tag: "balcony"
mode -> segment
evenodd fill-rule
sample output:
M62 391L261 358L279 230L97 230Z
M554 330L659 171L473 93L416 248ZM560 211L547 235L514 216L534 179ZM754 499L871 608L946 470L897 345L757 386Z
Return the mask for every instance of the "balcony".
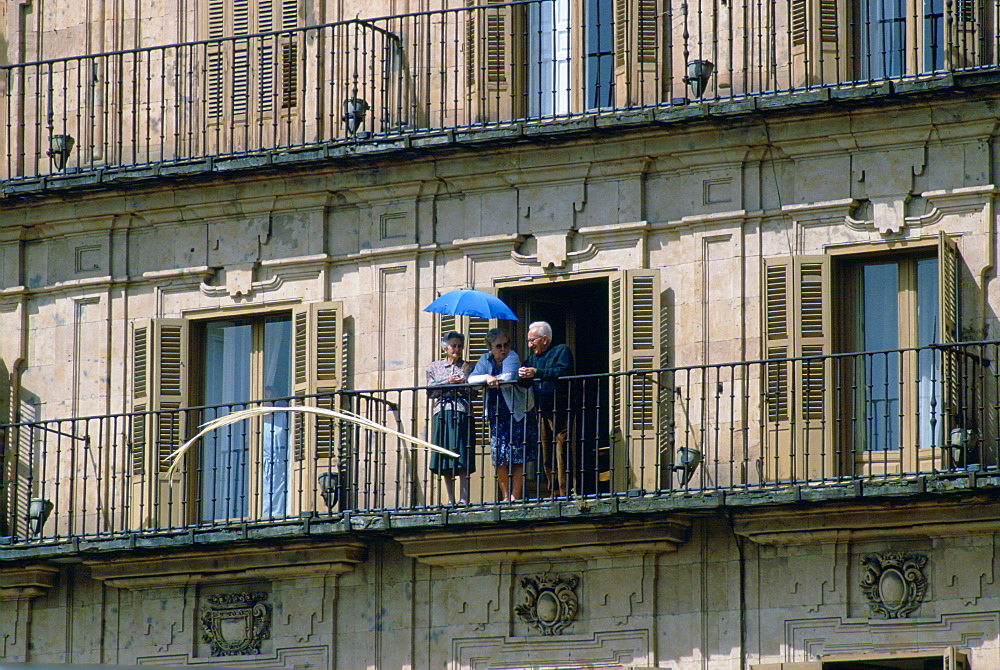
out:
M1000 0L924 4L910 16L834 0L770 0L750 6L671 0L663 4L626 1L584 17L569 0L525 0L460 9L352 20L307 28L0 66L2 158L0 178L5 196L48 188L272 166L455 142L521 136L627 121L666 123L704 116L691 108L716 107L721 115L728 103L806 93L802 101L847 100L944 85L990 83L998 69Z
M44 548L82 542L123 544L169 538L182 543L208 537L244 538L327 531L371 530L445 523L490 523L509 520L633 512L690 511L705 507L889 495L926 495L1000 484L1000 375L997 370L1000 342L977 342L899 350L731 363L566 378L569 399L564 408L570 427L565 457L569 496L555 498L541 457L528 459L519 483L524 496L513 502L498 501L498 485L490 454L489 424L482 419L482 394L475 399L475 471L470 477L467 503L449 500L446 479L430 472L430 452L409 446L398 438L351 422L287 412L288 420L247 419L207 434L170 472L171 454L206 420L262 403L23 422L0 426L5 467L0 492L0 535L8 546ZM435 388L402 388L276 400L277 405L310 405L349 411L411 436L430 437ZM527 452L543 453L540 443L531 442Z

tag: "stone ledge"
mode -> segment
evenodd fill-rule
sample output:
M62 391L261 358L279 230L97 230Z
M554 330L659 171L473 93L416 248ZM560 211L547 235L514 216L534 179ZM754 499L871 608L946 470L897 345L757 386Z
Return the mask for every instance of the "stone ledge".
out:
M0 602L7 601L32 599L43 595L55 585L59 570L55 567L44 565L30 565L17 568L6 568L0 572Z
M269 546L248 546L232 547L218 553L205 551L119 556L109 559L87 560L82 562L90 568L92 578L117 588L134 589L181 586L190 584L237 579L281 579L305 576L338 575L349 571L367 558L368 544L348 537L325 545L285 545L280 552Z
M492 532L502 529L561 524L591 527L595 524L628 523L636 519L657 520L728 514L765 518L787 514L790 519L810 509L815 515L849 507L866 510L867 515L900 505L945 505L980 510L984 504L1000 504L1000 476L957 472L934 477L915 477L876 481L855 480L813 485L791 485L703 492L649 493L639 490L614 496L461 507L431 507L420 510L374 513L355 512L306 515L299 519L266 523L127 534L102 538L76 538L59 542L8 544L0 548L0 563L21 563L40 560L76 561L122 552L156 552L252 545L256 547L297 542L310 544L351 540L363 543L365 535L401 536L428 531Z
M687 541L690 534L691 518L676 515L666 519L596 523L573 523L540 526L531 528L513 527L468 530L432 531L416 535L395 537L403 546L404 554L426 564L442 566L468 565L505 562L523 558L583 559L604 558L623 554L672 552Z
M416 151L455 150L465 145L502 144L531 141L550 141L560 138L571 139L591 134L659 127L702 120L719 123L766 112L787 114L799 109L871 104L887 98L917 100L922 96L967 95L970 89L977 88L992 91L1000 80L1000 70L989 70L950 73L920 78L848 85L716 100L686 100L631 110L581 115L573 118L532 121L513 121L502 124L460 127L447 129L405 131L358 141L338 139L235 156L195 158L149 165L102 168L80 172L13 179L0 183L0 198L41 195L77 188L124 187L160 179L187 179L249 170L307 168L329 161L387 159Z

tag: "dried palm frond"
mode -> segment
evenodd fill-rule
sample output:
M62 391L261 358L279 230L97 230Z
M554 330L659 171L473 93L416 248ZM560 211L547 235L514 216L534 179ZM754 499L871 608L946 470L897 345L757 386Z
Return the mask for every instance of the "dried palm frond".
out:
M167 457L170 462L167 474L172 475L186 453L201 437L217 429L254 417L279 412L294 412L309 413L350 422L371 430L394 436L414 447L427 449L438 452L446 456L457 458L459 454L421 439L397 431L353 413L309 406L283 407L265 406L236 411L217 418L202 425L200 431Z

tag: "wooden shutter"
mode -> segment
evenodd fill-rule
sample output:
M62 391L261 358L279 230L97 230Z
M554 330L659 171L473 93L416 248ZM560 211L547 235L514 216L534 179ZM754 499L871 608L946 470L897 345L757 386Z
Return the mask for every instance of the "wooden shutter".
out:
M799 87L833 83L841 80L838 64L847 62L842 54L838 58L838 45L848 44L846 25L835 0L791 0L788 32L791 53L792 77L790 82L780 81L776 85Z
M169 479L166 473L170 464L168 456L187 439L187 413L181 410L189 406L189 329L187 319L149 319L137 322L133 328L132 349L132 402L134 415L131 430L131 450L129 463L132 479L130 509L130 523L134 528L163 527L183 523L188 516L182 466Z
M979 361L965 356L963 351L955 348L941 349L941 375L943 391L942 435L947 445L950 431L953 427L974 428L982 434L989 413L983 413L984 406L982 397L983 389L977 382ZM950 344L958 341L958 279L959 255L956 243L941 231L938 242L938 344Z
M937 39L945 39L948 44L936 46L945 50L944 68L949 69L957 69L979 66L983 61L983 52L984 46L980 29L983 23L983 15L982 0L955 0L945 3L945 15L944 20L946 37Z
M619 491L631 488L658 489L662 480L660 450L667 437L662 428L664 389L658 373L646 375L620 375L612 378L611 424L614 436L611 456L612 468L611 478L614 489ZM609 358L611 373L623 373L634 370L652 370L662 367L664 354L661 342L661 302L658 270L630 270L613 273L609 278L609 306L611 325Z
M343 324L343 305L337 301L300 305L292 311L292 346L293 368L292 390L294 396L308 396L304 400L298 399L293 403L339 410L343 407L337 392L343 387L346 370L346 353ZM317 477L322 472L341 472L344 465L341 450L344 445L340 422L333 419L309 414L293 414L291 425L293 472L290 490L293 512L325 510L325 506L317 494Z
M466 0L466 7L488 6L477 9L469 9L466 17L465 50L466 80L472 120L477 123L513 119L523 108L524 67L515 64L524 63L524 6L509 6L502 0Z
M262 130L258 119L272 116L280 110L292 110L300 105L300 60L304 54L301 35L297 33L250 37L259 33L290 30L300 26L299 0L209 0L206 7L205 36L209 39L216 39L247 36L247 39L227 40L209 44L206 48L206 86L207 114L209 118L223 125L237 124L247 129L251 135ZM282 138L248 137L248 142L272 144ZM239 150L246 147L237 145L218 148Z
M669 31L662 25L660 4L664 0L614 0L615 104L620 107L655 103L661 101L659 86L665 79L659 65L665 62L669 47Z
M836 448L832 440L834 423L832 415L833 405L830 360L807 358L803 360L777 360L765 364L763 374L766 432L765 446L760 469L766 480L797 480L834 474ZM832 352L830 277L830 258L825 256L765 259L763 289L764 355L766 359L799 359L803 357L826 356Z

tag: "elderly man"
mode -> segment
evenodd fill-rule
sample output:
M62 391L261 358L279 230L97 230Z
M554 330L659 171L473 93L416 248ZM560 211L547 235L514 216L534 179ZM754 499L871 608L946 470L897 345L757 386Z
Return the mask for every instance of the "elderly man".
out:
M550 490L555 497L567 495L568 476L565 445L568 434L568 389L566 384L556 381L561 377L573 374L573 357L566 343L552 346L552 328L546 321L529 324L527 341L530 352L519 371L519 378L534 380L535 398L540 420L540 432L544 467ZM553 436L556 444L553 450Z

